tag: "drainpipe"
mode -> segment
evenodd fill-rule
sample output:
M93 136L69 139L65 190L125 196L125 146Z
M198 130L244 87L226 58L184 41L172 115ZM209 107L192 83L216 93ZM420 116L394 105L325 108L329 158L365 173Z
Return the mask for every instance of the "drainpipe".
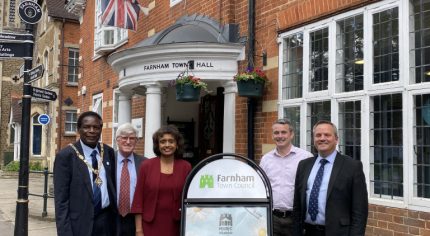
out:
M58 109L59 109L58 114L59 119L58 126L58 134L57 153L60 149L61 151L62 135L62 117L63 113L62 111L63 103L62 105L63 97L63 93L64 73L64 32L65 18L62 18L61 39L61 46L60 55L61 59L60 74L59 92L59 96L58 100L59 104Z
M248 62L247 68L253 68L254 64L255 44L254 45L255 37L255 0L248 0L248 52L247 56ZM249 97L247 102L248 108L247 120L248 126L248 145L247 143L248 157L249 159L254 160L254 130L255 102L253 98Z

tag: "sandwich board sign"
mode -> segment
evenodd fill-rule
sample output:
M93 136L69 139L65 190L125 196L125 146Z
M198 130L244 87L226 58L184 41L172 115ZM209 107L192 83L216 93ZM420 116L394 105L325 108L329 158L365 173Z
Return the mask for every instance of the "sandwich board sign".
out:
M256 163L249 159L235 154L222 153L208 157L195 166L187 178L183 191L182 202L181 236L193 236L197 235L214 236L223 236L227 235L234 236L272 236L272 190L268 179L264 172Z

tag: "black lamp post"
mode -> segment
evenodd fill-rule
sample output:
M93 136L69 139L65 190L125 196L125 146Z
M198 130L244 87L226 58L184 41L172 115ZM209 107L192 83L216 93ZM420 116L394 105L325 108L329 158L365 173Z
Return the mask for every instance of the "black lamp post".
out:
M16 208L16 212L14 234L16 236L28 236L28 193L29 171L29 148L30 126L31 98L31 85L29 82L29 76L28 71L31 70L32 66L33 42L22 43L26 49L26 56L24 66L24 81L23 86L22 109L22 128L21 132L20 155L20 164L18 186L18 195ZM33 35L33 24L26 23L26 32L31 35ZM32 40L33 41L33 36L31 36Z

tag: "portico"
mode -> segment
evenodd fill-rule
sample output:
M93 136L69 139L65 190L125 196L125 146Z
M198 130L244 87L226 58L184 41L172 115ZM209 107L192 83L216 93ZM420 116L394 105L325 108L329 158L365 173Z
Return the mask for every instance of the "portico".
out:
M152 149L152 134L162 125L166 124L166 114L170 114L174 110L179 110L192 104L173 101L170 94L176 89L170 84L186 69L188 61L193 60L195 68L189 72L200 78L208 84L208 88L213 94L220 87L224 88L223 121L223 133L222 152L234 152L235 142L235 128L236 84L233 80L234 75L238 73L238 61L244 59L244 45L236 43L202 42L184 42L182 43L174 43L154 45L141 45L115 53L108 57L108 62L120 76L118 84L120 92L119 101L119 115L118 120L119 124L131 121L131 97L144 91L142 95L146 96L146 103L145 108L146 112L144 133L145 143L145 156L150 157L154 156Z

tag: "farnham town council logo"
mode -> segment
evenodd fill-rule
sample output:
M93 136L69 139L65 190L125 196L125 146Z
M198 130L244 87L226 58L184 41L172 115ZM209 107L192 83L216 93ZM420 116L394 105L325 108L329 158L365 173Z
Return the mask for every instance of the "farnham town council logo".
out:
M214 180L212 175L202 175L200 178L200 183L199 187L202 188L206 188L204 187L210 188L214 188Z

